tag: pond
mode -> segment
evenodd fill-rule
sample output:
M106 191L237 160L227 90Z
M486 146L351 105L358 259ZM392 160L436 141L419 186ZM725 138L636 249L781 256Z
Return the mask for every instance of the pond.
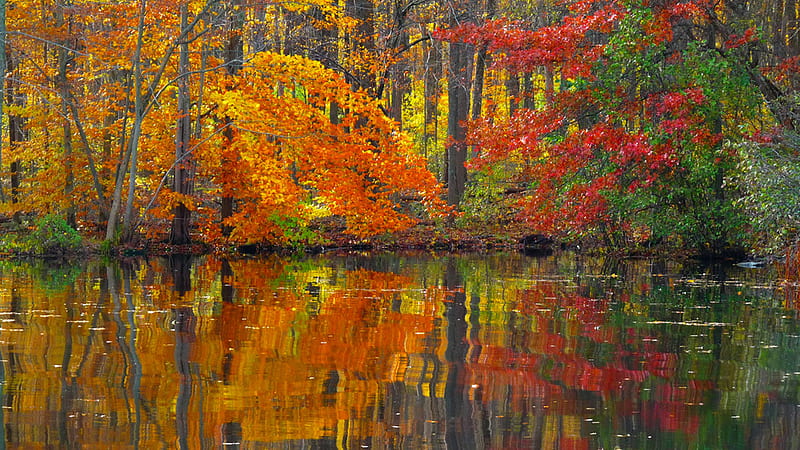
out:
M44 262L0 262L0 441L8 448L467 448L797 448L800 444L800 322L794 286L780 281L780 268L746 269L727 264L696 266L653 260L614 260L564 253L535 257L512 253L481 255L355 254L227 260L183 257L115 262L92 261L66 267Z

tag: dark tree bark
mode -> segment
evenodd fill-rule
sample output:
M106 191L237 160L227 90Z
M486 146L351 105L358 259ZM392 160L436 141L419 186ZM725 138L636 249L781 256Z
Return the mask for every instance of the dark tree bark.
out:
M194 161L189 151L192 134L191 129L189 82L188 78L189 66L189 55L188 42L180 44L178 91L178 117L176 125L175 156L176 165L174 170L173 191L183 195L191 195L193 190L194 166ZM182 245L191 243L190 230L191 211L182 201L174 209L170 236L169 240L172 245ZM181 27L185 28L188 23L188 6L184 3L181 7Z
M430 148L435 145L438 132L438 108L441 91L440 81L442 76L442 59L441 46L438 40L428 40L425 49L424 74L423 82L424 84L424 105L425 127L423 139L423 155L428 157ZM446 181L446 172L443 177L442 181Z
M6 41L7 37L6 16L7 0L0 0L0 73L1 79L5 79L7 67L6 56ZM0 167L2 167L3 131L4 95L0 94ZM0 182L0 201L5 202L5 190ZM0 84L0 89L4 88L2 84Z
M389 107L389 116L399 124L402 129L402 111L403 101L408 91L409 81L407 73L408 67L407 61L401 61L394 64L391 70L392 91L391 92ZM398 40L399 46L403 47L409 45L409 40L408 33L404 31L399 31L401 34Z
M228 37L224 51L226 71L230 77L235 77L243 66L244 52L244 47L241 33L244 23L244 13L242 9L241 0L232 0L229 10L227 12L229 19L229 24ZM224 223L225 220L233 216L235 198L229 186L223 186L222 190L221 203L220 218L223 223L221 228L223 236L229 236L233 230L233 227ZM232 119L226 117L225 119L227 126L223 133L229 144L233 141L234 135L232 125ZM222 163L222 171L230 170L230 166L235 163L224 159Z
M447 346L445 352L445 358L448 365L447 379L445 387L445 406L447 417L447 426L445 440L448 448L473 448L475 436L473 418L472 403L468 401L467 385L464 380L466 375L465 367L470 345L467 339L467 333L468 329L467 316L466 294L463 290L464 281L455 264L454 259L449 259L445 270L444 281L451 301L446 304L444 316L447 322Z
M9 134L9 143L11 148L25 141L24 122L24 118L15 114L9 114L8 118ZM17 204L20 200L20 180L21 164L19 160L12 160L9 165L11 190L10 194L12 204ZM18 91L18 84L13 77L6 78L6 103L9 105L20 106L24 105L24 99ZM7 71L13 73L15 69L16 62L12 57L8 49L6 55ZM14 221L18 223L21 221L20 214L16 211L13 216Z
M449 66L450 70L449 76L448 95L449 99L448 116L447 176L447 195L448 203L455 206L459 205L465 192L467 174L465 165L467 153L466 138L466 122L469 112L469 96L471 81L471 70L474 47L468 44L453 42L450 46Z
M508 77L505 82L507 96L508 98L508 105L509 117L513 116L515 112L519 107L520 100L519 74L510 71L507 75Z
M451 42L449 46L448 111L448 143L446 148L447 180L447 200L450 205L457 206L461 203L466 188L467 174L465 165L467 156L466 133L466 122L469 116L473 61L475 50L473 45L460 42ZM474 21L471 11L477 9L474 0L469 0L465 7L466 13L452 16L450 21L454 24Z
M488 53L488 44L484 44L479 47L475 64L475 73L474 78L472 100L472 119L476 119L482 115L483 95L485 71L490 61L490 56ZM485 20L489 20L493 19L496 11L496 0L486 0L486 7Z
M56 79L61 96L62 134L62 146L64 154L64 162L65 176L64 193L68 203L66 210L66 221L71 227L76 227L76 214L74 202L72 198L72 194L74 189L74 177L72 159L73 145L69 103L70 99L70 93L67 73L70 62L70 55L66 48L70 42L62 42L62 46L57 49L58 61L58 73ZM64 18L61 8L57 8L57 23L63 23Z
M353 34L349 38L349 45L352 50L369 53L374 53L375 49L375 6L373 0L345 0L345 13L358 21ZM375 94L376 86L375 74L361 67L355 67L352 74L355 79L351 80L356 88L360 87L366 90L373 95Z

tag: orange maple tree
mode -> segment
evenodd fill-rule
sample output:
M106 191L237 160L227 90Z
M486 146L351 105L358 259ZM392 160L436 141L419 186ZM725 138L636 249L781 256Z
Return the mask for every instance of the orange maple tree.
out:
M415 223L403 205L403 198L420 199L427 207L437 206L437 183L422 159L414 154L409 141L367 92L353 89L343 76L304 56L291 56L256 46L258 26L285 12L278 4L260 5L261 19L247 15L247 22L236 28L224 21L246 5L227 13L206 2L165 0L141 1L118 5L98 4L53 5L52 12L29 5L9 11L10 47L9 70L15 83L6 89L15 96L5 112L25 125L4 156L23 175L21 188L14 190L14 201L3 204L3 212L38 214L76 209L77 225L108 224L106 239L114 239L118 220L123 224L123 240L132 232L161 231L177 205L183 205L200 218L195 228L204 241L219 238L221 224L229 229L234 242L303 239L299 232L314 218L331 215L344 217L348 231L359 237L399 229ZM195 192L174 192L168 180L190 155L196 167ZM175 124L179 116L191 117L190 136L183 144L183 156L176 156ZM311 3L296 8L322 10L321 21L342 22L340 8ZM237 201L232 216L219 219L218 197L231 194ZM230 60L225 54L233 41L241 48L237 60ZM191 108L178 109L179 96L191 98ZM60 49L58 65L47 58ZM63 123L56 127L54 115ZM188 17L181 21L182 8Z

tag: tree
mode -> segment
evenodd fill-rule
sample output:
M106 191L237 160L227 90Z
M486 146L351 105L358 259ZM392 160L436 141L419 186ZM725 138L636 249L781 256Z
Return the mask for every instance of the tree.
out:
M175 141L175 163L173 183L173 191L182 196L190 196L192 192L194 172L193 159L189 148L192 135L190 109L190 99L188 78L189 66L189 58L188 41L180 43L180 51L178 71L177 107L178 112ZM179 201L174 208L170 238L170 243L177 245L187 244L191 242L190 229L191 210L189 208L188 201ZM188 8L184 3L181 7L181 29L188 27Z
M480 26L464 24L439 33L448 40L487 46L497 67L507 70L512 78L517 74L532 73L543 67L560 75L561 82L550 103L520 105L509 119L491 111L471 124L468 140L481 152L473 167L479 169L513 161L529 189L519 205L521 214L536 231L575 238L589 234L600 235L611 245L625 245L648 238L676 237L695 248L715 254L739 239L742 223L730 200L735 194L725 182L735 164L735 152L720 144L723 138L741 140L747 124L755 124L758 111L749 86L758 85L758 77L727 47L719 48L719 31L709 3L700 0L671 2L566 2L567 14L554 24L530 30L525 22L501 18ZM730 97L741 99L737 104L729 102Z
M348 230L359 237L397 229L412 225L414 220L397 210L397 203L404 192L419 194L429 206L439 205L434 177L425 169L423 160L412 154L408 145L393 129L393 123L386 117L378 104L366 91L353 91L343 78L319 63L301 57L262 52L251 58L238 75L241 81L238 89L230 90L221 85L209 93L209 101L216 103L218 114L230 118L230 127L236 131L229 147L237 154L236 175L224 181L238 193L239 208L227 221L233 228L231 237L238 241L279 240L288 238L315 217L332 214L346 218ZM230 175L206 171L216 165L220 157L213 147L201 150L199 163L216 184L224 183L218 177ZM325 108L332 103L342 105L344 111L339 123L332 122Z
M466 121L469 117L471 82L472 84L472 66L474 54L474 46L466 42L455 41L450 43L449 54L448 99L448 132L447 155L447 199L449 204L457 206L463 198L467 174L465 165L467 153L466 132ZM469 15L454 16L451 19L453 25L472 20ZM466 7L465 12L470 10Z

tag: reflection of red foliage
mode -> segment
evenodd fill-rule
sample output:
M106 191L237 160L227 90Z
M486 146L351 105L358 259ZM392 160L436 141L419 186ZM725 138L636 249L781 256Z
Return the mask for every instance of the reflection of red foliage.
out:
M679 386L675 384L665 384L661 385L656 388L656 398L665 401L673 401L683 403L689 405L698 405L703 403L703 393L708 390L712 389L716 386L712 381L702 380L688 380L685 386Z
M646 428L691 435L699 431L700 418L699 411L707 393L717 387L713 381L687 380L678 373L680 354L668 352L661 337L639 328L621 328L609 322L612 297L598 298L580 295L563 283L543 281L528 289L520 290L513 309L523 318L515 322L513 345L506 341L494 342L492 336L506 336L490 329L493 324L484 325L479 340L479 356L466 365L465 384L481 392L480 398L488 405L500 403L515 411L528 411L532 404L546 408L545 414L559 414L572 417L585 417L586 410L580 399L613 403L618 417L641 417ZM581 438L584 430L571 435L562 429L557 439L561 448L586 448L593 440ZM642 403L638 395L645 383L653 388L649 401ZM530 323L532 328L521 327Z
M699 429L700 417L692 412L694 407L682 402L672 401L651 401L645 402L642 406L642 416L646 427L651 427L660 429L666 431L680 431L690 437L695 435Z
M499 399L507 398L509 391L508 386L517 386L523 388L514 390L511 395L515 402L524 399L542 399L546 402L563 396L563 388L541 378L536 371L528 369L510 369L496 366L492 367L478 366L471 365L468 369L468 382L474 386L478 386L482 389L483 397L486 402Z
M674 377L678 360L678 355L673 353L652 352L645 355L645 364L646 370L654 375L664 378L670 379Z

